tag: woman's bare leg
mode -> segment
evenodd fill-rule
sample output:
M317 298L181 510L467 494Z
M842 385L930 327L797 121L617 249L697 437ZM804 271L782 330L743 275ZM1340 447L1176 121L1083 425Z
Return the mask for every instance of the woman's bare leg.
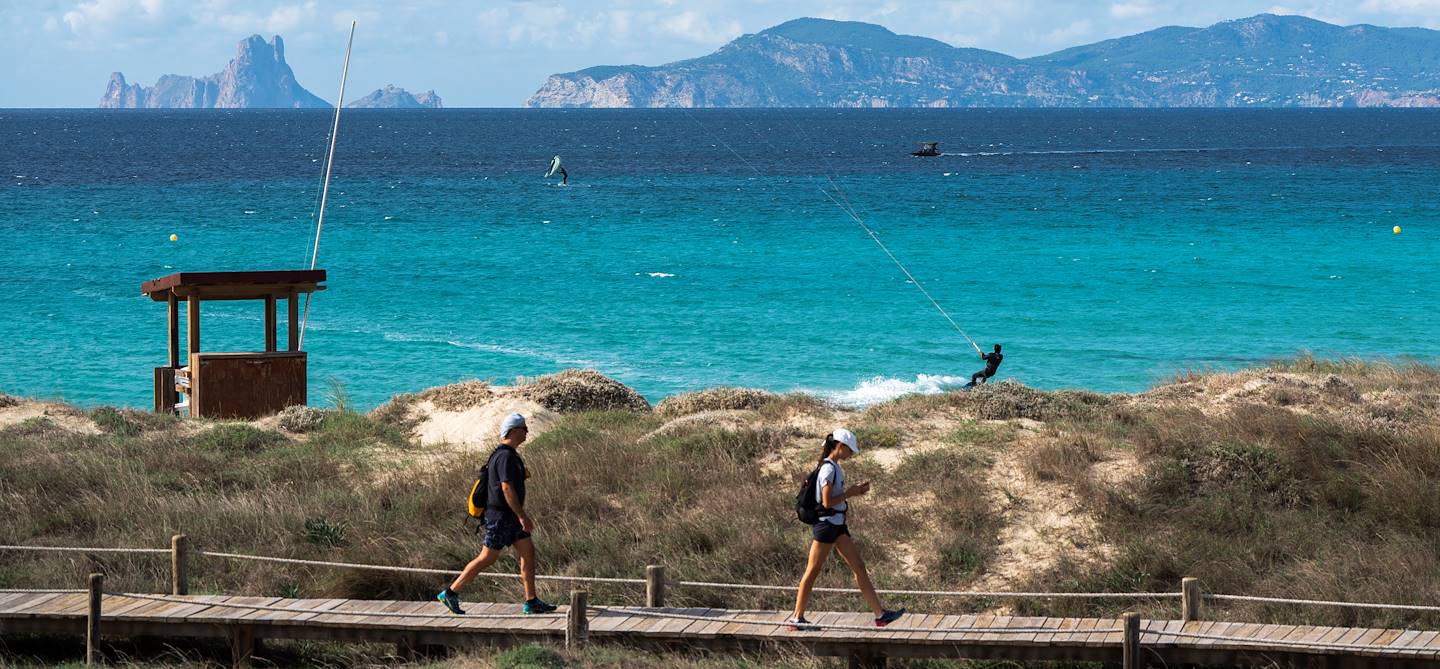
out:
M809 603L814 585L834 545L812 540L806 570L797 589L795 608L793 614L795 619L802 618Z
M858 547L848 535L841 535L837 540L835 547L853 572L864 599L878 619L885 611L870 579Z

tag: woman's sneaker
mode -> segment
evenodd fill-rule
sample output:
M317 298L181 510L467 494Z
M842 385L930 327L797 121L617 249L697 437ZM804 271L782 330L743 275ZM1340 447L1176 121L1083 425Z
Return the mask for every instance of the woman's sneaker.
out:
M885 610L881 616L875 618L875 623L877 627L884 627L893 622L901 618L907 611L903 608L896 610Z
M457 593L447 587L438 594L436 599L446 606L451 613L457 615L465 615L465 613L460 607L460 599Z
M790 627L790 631L818 631L818 626L811 624L803 616L798 618L792 617L785 621Z
M544 614L551 613L557 610L557 606L545 602L537 598L524 602L524 613L527 615Z

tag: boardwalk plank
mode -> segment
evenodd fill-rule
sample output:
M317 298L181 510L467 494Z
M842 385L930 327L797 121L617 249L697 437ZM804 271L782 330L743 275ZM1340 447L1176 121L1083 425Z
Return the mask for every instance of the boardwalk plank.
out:
M1121 620L1106 618L1051 618L981 615L914 614L887 628L873 628L868 612L817 612L810 618L822 631L797 634L778 624L789 612L669 608L656 611L701 616L700 621L649 616L639 607L605 607L591 617L591 633L693 641L701 648L710 640L763 639L795 639L835 649L858 643L899 653L923 653L923 645L983 645L998 649L1046 653L1048 647L1117 647L1123 634L1106 630L1120 627ZM564 617L537 616L496 619L449 616L438 603L424 600L285 599L270 597L197 596L162 600L107 594L104 604L107 618L164 623L271 625L281 627L310 626L353 630L343 636L352 638L356 630L471 630L527 638L564 636ZM1402 658L1432 660L1440 656L1440 630L1358 628L1210 621L1144 620L1145 645L1213 652L1218 662L1230 650L1370 658L1373 663ZM0 628L6 620L42 619L75 620L88 610L88 594L0 593ZM477 614L519 614L516 604L471 603L468 610ZM1235 637L1240 641L1179 638L1180 632ZM382 613L422 613L437 615L421 617L376 615ZM252 609L246 605L276 606L285 610ZM1350 650L1325 644L1359 646ZM1031 630L1005 634L1004 629Z

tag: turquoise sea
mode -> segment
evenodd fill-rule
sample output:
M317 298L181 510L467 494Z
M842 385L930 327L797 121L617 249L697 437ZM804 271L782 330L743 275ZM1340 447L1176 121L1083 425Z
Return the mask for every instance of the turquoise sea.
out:
M867 235L826 197L832 182L965 330L984 346L1001 341L1007 356L1000 376L1041 387L1136 391L1182 370L1244 367L1305 349L1320 354L1440 361L1440 113L1420 110L1167 111L893 110L459 110L404 112L345 111L320 259L330 287L314 299L307 341L313 402L322 402L333 379L360 405L373 406L393 394L470 378L501 381L573 367L591 367L635 387L652 399L716 384L810 390L858 404L956 383L980 367L974 353ZM302 268L308 261L330 114L305 111L0 111L0 391L96 404L148 406L151 369L165 360L165 309L139 294L140 282L176 271ZM206 350L254 350L262 341L259 303L206 306ZM541 178L554 154L563 155L571 185ZM912 159L908 152L921 140L940 140L944 157Z

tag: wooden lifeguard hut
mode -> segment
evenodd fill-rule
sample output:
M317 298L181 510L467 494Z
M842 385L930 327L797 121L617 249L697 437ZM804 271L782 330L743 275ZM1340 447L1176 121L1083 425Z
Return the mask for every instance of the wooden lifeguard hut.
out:
M324 289L325 270L293 270L287 271L181 272L141 283L142 293L168 305L168 365L154 368L155 411L174 413L186 408L193 417L251 419L273 414L288 406L307 404L307 356L300 348L299 298ZM251 352L202 352L200 322L201 302L219 300L264 300L264 350ZM288 340L287 351L277 350L277 300L286 300ZM179 304L185 301L187 356L182 360L180 352Z

